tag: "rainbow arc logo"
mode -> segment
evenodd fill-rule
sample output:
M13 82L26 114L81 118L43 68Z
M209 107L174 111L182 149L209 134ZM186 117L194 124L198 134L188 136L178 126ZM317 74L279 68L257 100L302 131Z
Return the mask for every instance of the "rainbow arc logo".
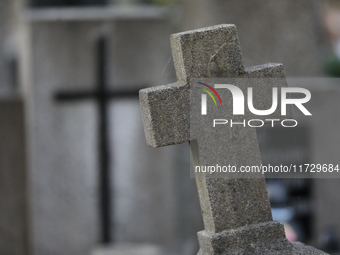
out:
M212 93L208 90L209 89L216 95L222 107L222 101L219 95L215 89L211 86L207 84L201 82L197 82L197 83L202 85L206 87L207 89L201 87L196 87L199 89L207 93L213 100L215 104L215 106L217 106L217 102L216 102L215 98ZM207 96L206 94L202 94L202 110L201 114L204 115L208 114L207 113Z
M198 83L205 86L211 90L217 97L218 98L221 105L222 107L222 102L220 97L216 90L211 86L207 84L200 82L196 82ZM197 88L202 90L206 92L213 100L216 106L217 106L217 105L216 101L214 97L211 93L211 92L206 89L199 87L197 87Z

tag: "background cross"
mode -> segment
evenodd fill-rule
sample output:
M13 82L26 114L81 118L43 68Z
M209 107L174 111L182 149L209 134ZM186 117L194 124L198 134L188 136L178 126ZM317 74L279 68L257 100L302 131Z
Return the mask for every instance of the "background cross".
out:
M95 100L98 105L99 124L98 129L98 141L99 139L98 148L100 157L99 161L100 199L100 210L101 222L102 236L101 238L103 243L109 243L113 241L111 234L111 228L113 224L112 218L113 214L113 207L111 203L112 196L110 166L112 158L112 151L110 151L109 141L108 106L109 101L115 98L138 98L138 90L123 90L115 91L107 90L106 78L107 66L107 62L106 58L107 54L107 39L104 37L100 37L97 42L97 78L98 82L97 89L93 91L60 91L55 94L55 99L59 102L75 102L83 100Z

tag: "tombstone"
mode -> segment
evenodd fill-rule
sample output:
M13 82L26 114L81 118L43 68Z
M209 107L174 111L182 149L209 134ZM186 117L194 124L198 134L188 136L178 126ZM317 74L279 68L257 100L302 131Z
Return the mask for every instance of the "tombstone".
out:
M271 61L283 63L288 77L317 76L324 74L322 63L323 63L323 53L322 49L325 44L320 23L320 7L321 1L316 0L314 1L305 0L297 2L293 0L286 1L284 0L273 1L267 0L259 2L250 0L246 1L242 1L232 0L228 1L218 0L188 0L182 2L185 15L183 15L181 25L184 30L224 23L231 24L236 24L240 33L240 42L243 49L243 53L245 65L262 64Z
M237 166L246 165L255 166L261 164L255 129L250 127L234 126L230 129L225 127L212 131L212 121L217 115L218 110L211 110L204 118L196 116L201 116L200 98L195 91L197 80L202 84L213 83L234 84L244 92L247 87L247 80L251 80L253 85L258 80L258 93L253 95L256 100L255 105L262 109L268 109L271 104L271 96L269 92L274 85L285 86L285 76L282 64L268 64L244 69L242 60L242 56L235 25L219 25L171 35L171 43L178 82L172 84L140 90L140 100L147 143L153 147L161 147L190 141L190 147L195 167L204 165ZM286 239L282 223L272 221L272 217L268 200L265 181L262 174L256 173L219 175L211 177L204 173L195 173L202 211L205 230L198 233L200 248L199 254L326 254L315 249L301 244L292 244ZM231 107L233 101L230 94L224 92L220 93L224 103ZM277 110L267 117L283 119ZM235 118L240 120L227 112L226 119ZM248 110L245 117L249 119L252 115ZM276 82L271 82L274 77Z
M298 240L304 242L311 242L314 235L313 220L315 210L313 192L313 181L307 173L302 177L296 178L297 176L290 178L283 176L285 178L276 178L266 173L266 180L268 193L272 209L273 219L286 222L292 226L297 235ZM265 165L283 165L288 166L292 164L297 165L302 165L311 162L311 147L310 143L311 137L311 127L298 120L299 125L294 128L275 127L275 128L268 127L258 128L257 133L262 163ZM290 87L297 87L292 84L287 83ZM307 119L303 115L302 120Z
M22 100L18 97L6 98L1 98L0 105L0 135L0 188L0 254L17 255L27 254L27 236L26 229L27 225L26 204L26 169L25 148L24 123L24 109Z
M318 76L324 75L324 50L326 45L321 24L321 1L317 0L313 1L304 0L297 2L293 0L286 1L282 0L274 1L267 0L259 2L255 1L242 1L232 0L228 1L214 0L210 1L206 0L192 1L188 0L182 2L184 13L181 24L184 30L224 23L237 24L243 53L244 64L248 66L269 62L283 63L287 77ZM301 227L303 235L298 235L304 240L310 240L315 235L314 230L309 227L313 221L313 202L314 198L313 193L320 193L317 186L310 179L290 181L286 179L277 181L272 179L268 182L275 182L284 186L288 194L288 205L293 207L296 214L295 220ZM262 156L266 153L261 150L270 146L267 141L260 138L259 142ZM280 136L287 141L291 141L287 133L281 132ZM302 211L300 204L307 204ZM284 153L274 157L283 158ZM265 133L264 128L258 132ZM263 160L264 165L269 162ZM295 204L297 200L300 205ZM292 145L296 144L292 140Z
M303 118L299 112L293 113L301 126L308 128L310 157L310 162L317 164L338 164L339 139L338 132L340 125L339 119L334 116L338 116L340 107L339 102L340 91L339 90L339 79L325 78L316 78L310 79L296 78L292 78L287 80L290 86L298 86L307 88L312 93L312 99L307 106L313 114L313 118ZM340 224L338 215L339 209L339 197L338 195L339 179L326 176L323 178L312 179L313 185L313 209L314 213L313 218L312 240L320 245L324 245L320 239L331 226L338 232L340 231Z
M311 118L307 118L298 111L294 111L294 116L300 125L298 129L285 130L285 132L280 131L281 137L273 136L266 130L261 130L258 134L262 159L263 163L273 161L283 163L304 164L308 163L321 164L337 164L338 158L339 143L337 133L340 127L340 124L335 117L339 106L338 99L340 95L338 90L339 80L330 78L322 78L288 78L288 85L291 87L303 87L308 89L312 95L312 99L305 105L313 115ZM332 240L324 237L335 231L328 231L333 228L336 232L340 232L340 223L338 219L338 196L339 178L326 175L321 178L314 178L310 174L309 179L295 179L289 182L288 178L279 181L288 185L288 192L293 193L288 200L286 206L293 208L294 216L293 223L301 236L302 241L306 239L326 251L325 239ZM270 140L269 144L263 140ZM268 156L271 156L270 161ZM336 238L334 234L332 237Z
M17 255L26 254L27 250L27 237L26 228L27 224L26 205L26 169L25 146L24 117L24 106L22 98L19 93L20 89L17 77L17 38L18 6L18 1L14 0L3 0L0 4L0 117L1 121L0 126L0 196L0 254Z
M171 56L167 38L171 30L169 18L163 9L151 8L101 8L43 9L26 11L26 41L23 61L23 69L27 100L27 118L29 122L29 164L30 226L32 254L88 254L101 243L150 243L169 248L179 241L177 237L178 229L182 229L187 225L179 226L174 223L178 217L178 206L176 174L179 170L175 160L178 150L169 148L160 151L149 148L145 145L138 101L138 89L168 81L172 74L171 69L166 68ZM159 170L166 163L166 168Z

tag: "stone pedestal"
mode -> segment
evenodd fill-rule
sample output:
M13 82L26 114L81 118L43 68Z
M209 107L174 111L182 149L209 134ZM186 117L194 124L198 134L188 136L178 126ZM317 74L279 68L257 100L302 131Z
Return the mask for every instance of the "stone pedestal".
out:
M278 222L272 222L264 223L242 227L237 229L229 230L212 235L207 234L205 230L198 233L199 242L201 248L197 255L217 254L215 255L232 254L253 254L260 255L264 254L273 255L278 255L283 254L287 255L298 254L318 255L327 254L312 247L303 245L302 243L293 244L288 241L285 235L283 224Z

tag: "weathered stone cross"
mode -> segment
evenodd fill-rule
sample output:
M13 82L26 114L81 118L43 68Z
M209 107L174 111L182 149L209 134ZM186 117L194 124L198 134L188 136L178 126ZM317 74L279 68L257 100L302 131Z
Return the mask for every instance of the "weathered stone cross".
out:
M282 64L269 64L247 68L243 67L242 55L235 25L220 25L171 35L171 42L178 83L140 90L140 100L147 142L151 147L160 147L189 141L193 160L195 166L210 166L214 165L225 166L257 166L261 165L261 160L257 140L255 127L243 126L242 119L282 119L279 109L268 116L256 116L246 110L245 116L232 116L230 111L232 104L231 94L226 90L219 92L223 101L223 107L215 107L212 102L208 102L208 112L207 116L201 116L201 105L194 100L200 100L201 91L193 89L197 86L196 80L212 84L221 83L221 77L228 84L236 84L244 93L249 85L249 81L258 81L254 90L254 106L258 109L269 109L272 105L272 86L285 86L285 76ZM293 245L286 239L282 223L273 222L264 178L261 173L250 173L237 175L225 174L221 176L209 175L205 173L196 173L196 177L205 230L198 233L200 248L199 254L325 254L315 249L301 245ZM234 122L239 122L232 127L225 125L219 125L213 128L213 119L221 119L221 112L224 112L224 120L234 118ZM271 78L275 78L275 82L271 82Z

